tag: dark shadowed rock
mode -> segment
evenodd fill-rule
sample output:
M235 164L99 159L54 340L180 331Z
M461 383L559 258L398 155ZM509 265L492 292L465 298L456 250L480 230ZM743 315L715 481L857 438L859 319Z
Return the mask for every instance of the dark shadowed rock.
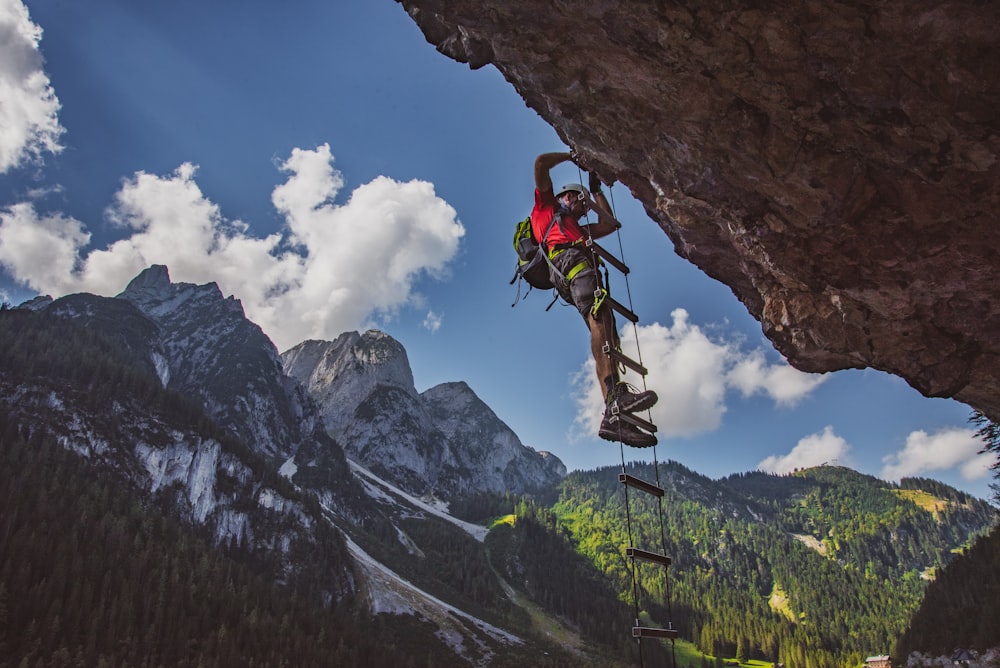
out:
M677 253L732 288L775 345L798 368L809 371L871 367L897 374L928 396L953 396L1000 420L1000 282L998 207L1000 203L1000 78L1000 7L997 3L894 0L876 3L785 0L770 3L638 2L553 3L540 0L399 0L438 50L475 68L491 63L603 180L624 182L673 241Z

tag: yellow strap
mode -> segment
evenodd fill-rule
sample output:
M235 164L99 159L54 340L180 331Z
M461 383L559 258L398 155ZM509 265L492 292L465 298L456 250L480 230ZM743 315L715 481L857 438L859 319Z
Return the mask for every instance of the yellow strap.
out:
M582 261L576 265L567 273L566 278L567 281L571 281L575 276L585 269L591 266L588 261Z
M557 250L550 250L549 254L549 258L552 259L568 249L583 243L583 239L581 239L576 241L571 244Z

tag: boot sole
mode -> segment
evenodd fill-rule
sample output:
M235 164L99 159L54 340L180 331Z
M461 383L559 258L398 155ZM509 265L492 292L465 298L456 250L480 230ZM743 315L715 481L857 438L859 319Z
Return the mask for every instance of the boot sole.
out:
M620 433L616 430L600 430L599 435L602 439L613 442L621 442L631 447L641 448L652 447L656 445L658 441L655 436L645 434L645 432L640 432L646 439L640 443L629 438L629 434L624 432Z

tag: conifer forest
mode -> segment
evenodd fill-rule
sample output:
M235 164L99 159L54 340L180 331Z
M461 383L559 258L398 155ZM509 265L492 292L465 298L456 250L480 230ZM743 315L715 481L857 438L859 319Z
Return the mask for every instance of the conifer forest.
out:
M662 522L656 502L634 497L627 516L618 467L572 472L556 487L528 494L478 494L450 500L450 515L489 529L482 541L441 518L411 512L392 514L368 498L343 465L289 479L276 474L275 462L245 446L190 398L163 386L130 342L143 339L142 330L115 334L44 314L3 310L0 318L0 500L0 666L414 666L595 666L672 665L696 668L753 661L808 668L859 666L872 653L904 658L912 651L947 653L959 646L983 650L1000 643L1000 552L994 507L936 481L915 477L893 484L841 467L823 466L783 476L752 472L714 481L673 462L628 465L632 474L663 485ZM176 511L179 488L143 489L131 460L86 456L66 446L64 425L46 423L43 412L27 412L28 397L49 393L49 402L69 402L117 435L135 413L214 440L251 470L256 484L295 503L313 533L284 552L227 539ZM377 558L401 580L519 640L450 640L439 622L409 614L372 613L365 575L351 555L348 541ZM679 630L679 640L643 644L642 655L630 635L637 592L642 595L642 622ZM671 556L670 568L631 568L623 552L631 525L637 542ZM235 499L241 483L220 476L216 484Z

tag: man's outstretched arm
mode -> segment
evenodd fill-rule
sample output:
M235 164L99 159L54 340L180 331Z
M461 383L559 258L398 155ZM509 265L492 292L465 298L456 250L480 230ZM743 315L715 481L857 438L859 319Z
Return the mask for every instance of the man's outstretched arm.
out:
M541 192L552 192L553 186L550 173L551 169L557 165L572 159L572 155L568 152L553 152L539 155L536 159L534 169L534 176L536 188Z

